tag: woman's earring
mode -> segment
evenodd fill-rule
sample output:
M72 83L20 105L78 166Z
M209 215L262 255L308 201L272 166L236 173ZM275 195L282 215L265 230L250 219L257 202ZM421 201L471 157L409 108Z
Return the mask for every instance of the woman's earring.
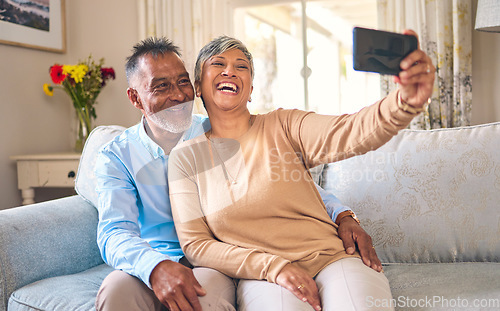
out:
M248 101L248 102L252 102L252 98L250 97Z
M201 97L201 92L197 92L196 95L197 97Z

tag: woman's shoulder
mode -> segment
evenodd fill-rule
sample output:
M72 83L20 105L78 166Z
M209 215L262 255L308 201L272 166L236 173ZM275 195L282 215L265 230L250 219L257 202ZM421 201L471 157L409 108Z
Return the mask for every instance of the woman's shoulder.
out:
M289 109L279 108L267 113L258 115L258 118L267 123L272 123L274 122L282 124L291 121L295 122L303 118L309 114L314 112L309 112L298 109Z

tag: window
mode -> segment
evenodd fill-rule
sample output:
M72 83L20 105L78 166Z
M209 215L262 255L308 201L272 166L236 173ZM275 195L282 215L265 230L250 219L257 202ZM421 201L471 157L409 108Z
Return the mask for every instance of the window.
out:
M378 74L353 71L352 66L352 27L357 26L375 28L377 19L376 0L362 0L298 1L285 3L281 0L274 0L272 4L235 8L234 23L235 37L242 39L254 56L255 71L253 100L249 107L252 113L263 113L280 107L310 110L325 114L338 114L355 112L367 105L371 104L380 98L380 83Z

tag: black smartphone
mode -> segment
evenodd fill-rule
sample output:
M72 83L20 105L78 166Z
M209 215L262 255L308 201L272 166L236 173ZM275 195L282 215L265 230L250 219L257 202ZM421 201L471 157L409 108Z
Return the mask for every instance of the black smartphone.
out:
M401 34L397 33L358 27L353 28L353 66L355 70L361 71L376 72L382 74L398 75L400 71L400 62L410 53L418 48L418 42L415 36Z

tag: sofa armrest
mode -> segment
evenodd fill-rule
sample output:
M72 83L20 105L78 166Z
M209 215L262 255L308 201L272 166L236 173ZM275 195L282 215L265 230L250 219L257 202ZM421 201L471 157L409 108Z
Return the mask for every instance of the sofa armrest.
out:
M14 290L31 283L46 278L76 273L101 264L102 260L96 242L96 231L98 218L96 209L77 195L69 197L0 211L0 310L6 310L7 302L10 295Z

